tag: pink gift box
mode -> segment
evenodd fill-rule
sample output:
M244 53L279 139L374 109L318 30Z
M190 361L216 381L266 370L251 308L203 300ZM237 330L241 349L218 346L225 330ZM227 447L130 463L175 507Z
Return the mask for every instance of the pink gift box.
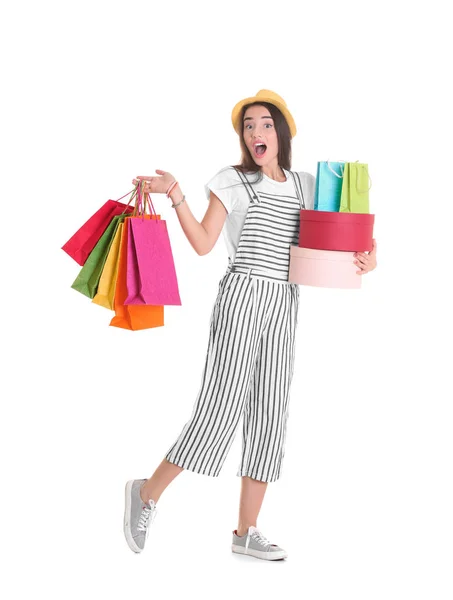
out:
M289 282L298 284L318 287L341 288L360 288L362 277L356 273L359 269L358 265L354 264L354 252L342 251L321 250L301 247L292 245L290 246Z

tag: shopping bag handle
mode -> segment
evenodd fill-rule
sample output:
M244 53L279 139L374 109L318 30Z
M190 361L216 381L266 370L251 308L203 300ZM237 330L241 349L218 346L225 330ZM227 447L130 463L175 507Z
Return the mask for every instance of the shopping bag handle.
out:
M330 166L330 162L331 161L327 160L327 165L330 171L337 177L341 179L344 175L344 170L342 166L340 164L341 176L336 173ZM340 162L345 162L346 164L346 161L342 161Z
M136 209L138 212L138 216L142 216L143 221L146 213L146 208L149 207L150 216L155 218L150 219L157 221L157 214L151 199L149 192L143 194L143 189L146 182L143 180L141 180L138 185L137 192L137 196Z
M148 191L145 195L145 203L147 203L149 208L151 217L155 216L153 217L155 218L151 220L154 220L157 224L158 219L157 218L157 214L154 207L153 203L151 199L151 195Z
M143 219L146 212L146 207L143 202L143 189L144 183L141 179L137 185L136 201L135 203L134 216L142 216Z
M357 168L356 177L356 188L357 192L363 194L369 192L370 188L371 190L372 183L371 178L369 174L368 168L364 165L361 165L363 169L366 169L369 181L369 187L365 190L361 190L359 189L358 180L358 170Z
M117 202L118 202L127 196L135 191L137 186L135 186L134 190L132 190L118 199L114 201ZM128 205L132 199L132 198L130 199Z
M122 215L126 213L127 209L137 194L137 191L138 185L139 184L135 185L134 189L129 192L120 198L114 201L117 202L130 194L131 196L125 207L121 213Z

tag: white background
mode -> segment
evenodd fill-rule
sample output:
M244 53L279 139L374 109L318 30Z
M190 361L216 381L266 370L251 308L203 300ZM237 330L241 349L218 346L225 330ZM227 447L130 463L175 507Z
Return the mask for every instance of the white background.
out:
M2 391L1 410L2 594L7 598L196 598L266 597L318 599L452 599L452 481L451 294L451 135L451 35L444 3L375 2L306 2L274 2L49 2L5 4L0 15L2 65L1 156L3 215L2 258ZM60 247L108 198L116 199L130 190L132 177L164 169L176 176L196 217L201 220L207 207L203 186L219 169L240 159L239 142L229 119L235 103L263 88L274 90L286 100L299 128L293 143L293 169L316 172L317 160L335 159L368 162L373 185L369 195L378 246L378 269L364 277L361 290L302 289L286 454L282 479L269 485L258 523L264 534L289 552L288 561L272 563L231 554L231 532L237 525L240 479L235 475L240 455L240 429L218 479L184 471L163 494L144 554L133 555L122 536L123 492L126 480L150 476L189 417L198 391L208 338L210 313L227 260L222 236L211 254L199 258L190 246L165 195L154 197L156 209L167 220L183 305L165 308L165 327L135 332L109 327L111 313L70 288L80 268Z

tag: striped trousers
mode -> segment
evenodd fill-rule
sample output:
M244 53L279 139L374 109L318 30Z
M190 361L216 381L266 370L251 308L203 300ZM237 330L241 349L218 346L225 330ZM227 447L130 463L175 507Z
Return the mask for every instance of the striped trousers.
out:
M237 475L268 482L276 481L280 477L284 455L291 381L293 375L296 331L299 305L299 286L252 275L227 271L220 281L218 293L211 315L209 341L200 389L190 418L166 455L167 460L190 471L211 476L218 476L237 431L241 415L243 420L242 455Z

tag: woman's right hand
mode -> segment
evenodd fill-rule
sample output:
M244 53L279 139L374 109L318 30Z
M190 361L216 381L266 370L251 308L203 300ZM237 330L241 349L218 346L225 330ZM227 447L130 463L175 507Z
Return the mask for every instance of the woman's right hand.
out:
M157 176L138 176L131 181L135 186L140 180L144 181L143 192L146 193L166 193L171 184L175 181L175 177L171 173L158 169L156 169Z

